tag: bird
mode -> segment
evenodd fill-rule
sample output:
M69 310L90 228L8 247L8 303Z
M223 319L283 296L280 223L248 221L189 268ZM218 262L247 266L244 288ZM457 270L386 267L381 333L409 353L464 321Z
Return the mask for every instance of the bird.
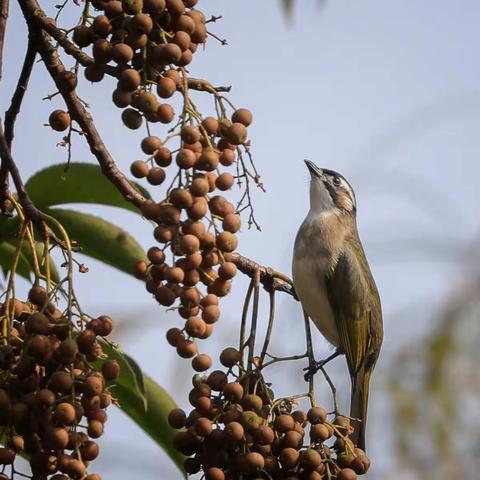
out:
M357 206L354 190L345 177L335 171L317 167L312 161L304 160L310 172L310 208L296 235L293 254L292 271L294 289L306 313L326 339L336 350L327 360L309 366L309 374L313 374L329 360L341 354L345 355L351 381L350 417L357 420L350 438L357 447L365 451L365 438L370 379L379 355L383 339L383 323L380 297L358 233L356 220Z

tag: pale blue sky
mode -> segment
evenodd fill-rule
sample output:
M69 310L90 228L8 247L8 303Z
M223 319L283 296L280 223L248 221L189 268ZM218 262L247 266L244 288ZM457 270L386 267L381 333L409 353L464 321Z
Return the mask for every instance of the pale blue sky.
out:
M359 230L382 296L386 333L384 351L377 368L377 378L382 378L393 355L403 343L430 329L446 292L463 281L466 249L477 235L480 209L477 199L480 141L480 72L478 58L480 5L477 1L415 0L331 0L320 10L315 1L298 0L292 24L288 27L275 0L203 0L198 3L207 12L225 17L211 29L230 44L224 48L210 38L206 51L197 54L191 68L192 76L208 78L213 84L232 85L231 101L254 111L254 122L250 130L254 155L268 192L254 195L256 212L264 232L242 231L239 250L245 255L290 274L291 250L295 233L307 210L308 173L303 163L304 158L345 174L357 192ZM123 345L146 370L184 402L189 380L185 362L178 363L164 340L162 332L179 321L171 313L166 318L138 281L89 260L90 274L78 278L77 290L85 309L93 314L106 312L131 317L141 330L120 338ZM142 478L180 478L172 466L149 440L118 412L112 412L97 469L104 477L129 478L141 471ZM49 164L66 160L65 151L54 146L61 137L43 127L52 108L62 108L59 97L45 103L39 100L54 89L38 63L17 128L17 139L13 152L24 177ZM125 169L138 155L141 135L121 128L118 110L110 103L111 81L101 87L82 84L79 93L89 104L107 143L119 165ZM8 26L4 73L0 94L1 111L5 111L24 52L22 19L13 11ZM298 307L286 299L281 302L276 348L280 351L301 350ZM215 335L218 343L234 341L244 282L240 281L225 305L225 316ZM146 248L153 244L149 224L136 216L115 210L83 208L102 214L134 233ZM387 420L388 411L374 388L369 431L373 435ZM379 459L369 478L378 479L393 460L383 452L383 442L372 439L370 453ZM80 139L75 139L73 160L93 161ZM292 386L279 374L274 378L279 391L287 394ZM335 364L340 380L346 376L342 359ZM325 353L329 349L318 336L318 351ZM292 378L299 377L301 365L291 367ZM215 352L214 339L206 350ZM127 445L132 441L134 446L129 455ZM413 478L406 473L397 479Z

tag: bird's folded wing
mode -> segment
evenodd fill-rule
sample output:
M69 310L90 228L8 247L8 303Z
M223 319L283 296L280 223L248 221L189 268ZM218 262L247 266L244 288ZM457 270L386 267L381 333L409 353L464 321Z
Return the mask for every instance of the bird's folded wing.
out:
M361 245L356 243L352 246L347 246L342 252L334 268L326 279L327 293L339 334L341 348L344 350L351 376L355 374L361 367L372 348L372 296L378 295Z

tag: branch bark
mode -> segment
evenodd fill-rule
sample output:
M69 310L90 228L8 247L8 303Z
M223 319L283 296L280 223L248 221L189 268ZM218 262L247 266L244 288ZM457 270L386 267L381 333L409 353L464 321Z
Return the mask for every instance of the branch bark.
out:
M42 213L37 209L31 200L25 188L17 166L12 156L5 137L3 127L0 120L0 156L2 163L6 165L11 176L17 192L20 203L23 208L25 216L31 220L37 227L40 231L44 239L50 237L56 240L56 237L45 223L42 217Z
M289 294L298 300L294 289L292 280L287 276L268 267L263 266L248 258L236 252L234 252L228 256L229 261L233 262L242 273L253 279L258 273L259 277L259 281L267 291L280 291Z
M29 37L27 48L23 65L17 84L16 88L11 100L10 106L5 114L5 137L10 150L14 136L14 127L17 115L20 111L21 106L28 84L37 52L35 45L31 38Z
M0 81L2 77L3 55L3 51L5 34L8 16L9 8L9 0L0 0Z

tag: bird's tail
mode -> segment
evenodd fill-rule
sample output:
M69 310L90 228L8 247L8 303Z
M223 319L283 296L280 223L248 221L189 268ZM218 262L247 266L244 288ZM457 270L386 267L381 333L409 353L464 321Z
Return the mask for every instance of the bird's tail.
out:
M371 374L371 370L367 370L363 367L352 376L352 388L351 393L350 416L353 418L361 420L353 422L354 431L350 438L357 447L365 451L365 440L367 416L369 389L369 385Z

